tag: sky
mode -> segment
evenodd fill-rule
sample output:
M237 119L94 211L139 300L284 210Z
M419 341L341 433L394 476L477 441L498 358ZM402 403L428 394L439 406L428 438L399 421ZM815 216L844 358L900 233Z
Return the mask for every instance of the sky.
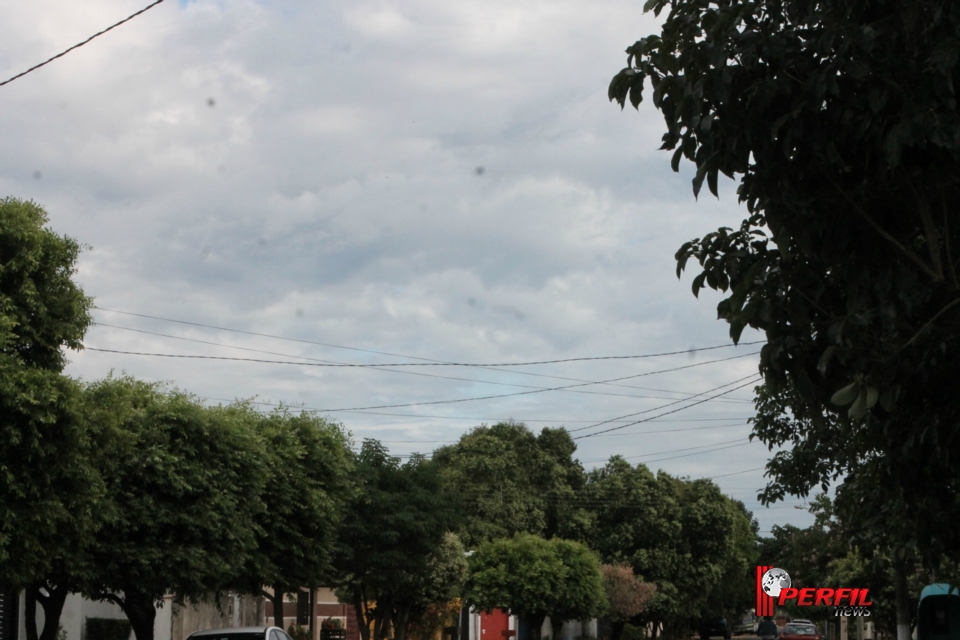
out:
M720 181L720 197L692 195L690 164L673 173L660 143L664 121L649 103L622 111L607 99L608 82L626 63L625 47L658 28L639 0L355 0L339 2L167 1L31 74L0 88L0 195L36 200L48 211L52 228L85 244L76 278L97 306L83 351L72 355L66 373L87 380L123 373L176 386L215 404L240 399L318 410L350 431L355 441L378 437L397 455L432 451L477 426L513 418L534 429L565 426L577 439L577 457L589 470L616 454L675 475L711 479L754 512L763 533L775 524L809 525L813 520L796 497L766 509L756 500L769 450L748 438L759 345L764 336L748 330L734 348L725 323L716 319L717 292L690 293L695 263L678 280L673 255L682 243L743 219L734 181ZM59 52L149 4L133 0L33 0L0 4L0 82Z

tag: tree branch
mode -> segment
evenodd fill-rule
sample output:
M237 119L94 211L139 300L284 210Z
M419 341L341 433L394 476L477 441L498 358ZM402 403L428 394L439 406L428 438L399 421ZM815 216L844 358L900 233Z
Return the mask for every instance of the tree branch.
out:
M901 347L899 351L901 351L906 348L919 338L920 335L928 328L943 314L952 307L960 302L960 298L958 298L949 303L936 314L916 332L914 336Z
M942 280L944 276L938 238L930 212L928 203L914 183L907 171L903 170L907 184L911 191L917 203L918 214L922 223L924 236L926 239L928 251L930 255L931 263Z
M951 277L955 288L960 288L960 282L957 277L956 266L952 258L948 218L948 210L946 202L944 190L941 190L941 194L943 214L944 240L947 264L949 268Z
M901 253L915 263L919 268L936 282L940 282L944 279L934 271L917 256L903 245L895 238L885 230L854 200L849 196L831 176L825 174L828 180L859 215L875 230L883 237L893 244Z

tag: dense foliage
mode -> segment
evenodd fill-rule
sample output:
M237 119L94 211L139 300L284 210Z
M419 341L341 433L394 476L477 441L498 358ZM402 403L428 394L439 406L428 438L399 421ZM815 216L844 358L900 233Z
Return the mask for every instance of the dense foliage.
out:
M553 638L559 638L563 623L568 620L590 619L603 613L607 605L599 561L596 555L585 546L576 542L557 538L549 540L526 533L519 533L511 538L504 538L482 543L469 559L470 574L465 589L465 601L481 610L489 611L498 608L529 619L534 640L539 640L540 629L548 616L553 629Z
M524 424L510 422L475 428L461 437L458 443L438 449L433 458L442 470L446 486L458 495L464 508L465 520L462 530L462 538L467 545L476 545L483 541L510 536L518 532L527 532L550 537L557 534L574 513L568 506L582 484L583 468L573 457L576 447L566 430L546 428L534 435Z
M93 524L87 515L97 502L101 487L86 462L89 456L89 441L76 417L77 385L59 374L65 363L64 349L78 349L89 321L90 300L72 280L80 247L76 241L49 230L47 213L35 203L0 198L0 587L21 588L31 584L51 569L58 551L88 535Z
M260 496L264 508L254 516L257 525L254 549L239 585L250 593L261 593L272 600L274 611L274 624L283 629L283 599L285 594L298 591L301 586L315 587L330 584L333 578L332 557L337 542L338 524L353 490L350 475L353 470L353 457L347 436L340 426L308 413L295 414L282 407L268 415L251 417L267 458L265 463L266 481Z
M441 478L436 464L422 456L414 456L404 463L394 457L377 440L365 440L357 457L355 470L356 492L348 505L341 527L336 565L339 597L354 606L363 640L369 640L371 625L375 640L383 640L392 630L395 640L402 640L411 618L425 603L431 590L444 589L443 585L431 585L431 579L442 575L455 578L456 570L438 573L436 561L431 561L431 553L452 542L444 536L457 525L457 505L441 489Z
M600 553L603 562L628 564L642 581L655 584L656 592L641 613L632 619L637 623L663 625L665 635L676 637L688 628L691 617L713 614L734 615L748 609L753 599L748 575L755 560L756 524L740 503L723 496L712 482L705 480L690 481L676 478L662 472L655 475L642 464L634 467L616 455L603 467L588 473L582 500L594 506L590 510L590 523L581 538Z
M642 582L634 575L633 568L627 565L603 564L600 569L603 576L603 584L608 604L606 615L611 621L611 640L619 640L628 621L642 613L648 601L652 598L656 591L656 585Z
M644 38L628 48L628 65L611 82L610 98L638 106L646 80L653 86L653 102L666 119L663 149L673 150L673 168L684 158L696 163L695 194L705 181L716 195L719 174L740 178L738 193L748 212L736 229L724 228L683 245L677 253L678 275L693 257L703 268L693 281L694 294L706 286L729 293L717 308L736 342L747 325L767 333L761 359L767 397L786 405L799 421L778 425L758 423L757 435L771 446L794 444L770 471L786 493L804 495L841 477L856 477L862 464L871 461L869 476L905 509L907 518L929 522L904 543L919 545L932 566L943 551L960 549L957 479L960 475L960 400L953 388L960 364L957 328L960 317L957 242L960 237L960 121L955 92L960 54L960 6L946 0L904 2L897 0L755 1L648 0L656 14L670 6L660 34Z

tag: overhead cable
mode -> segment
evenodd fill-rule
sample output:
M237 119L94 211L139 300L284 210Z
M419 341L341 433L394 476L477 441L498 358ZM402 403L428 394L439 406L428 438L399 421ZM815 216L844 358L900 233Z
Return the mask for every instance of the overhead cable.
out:
M165 0L155 0L155 1L124 19L91 36L85 40L68 48L64 51L4 81L0 82L1 87L40 68L76 49L88 43L94 39L123 24L144 13L150 9L162 3Z
M95 306L99 310L150 319L243 334L348 350L417 360L425 362L421 366L453 366L476 367L509 366L524 366L585 361L637 359L687 354L736 346L746 346L764 343L766 341L757 341L735 344L728 344L677 351L625 356L601 356L509 363L460 363L354 347L248 331L142 314L116 310ZM392 363L387 366L415 366L415 363ZM383 365L356 365L360 366L385 366Z
M745 387L756 383L762 378L758 375L756 378L747 383L707 398L700 400L689 405L685 406L654 416L654 418L672 414L690 408ZM640 424L651 420L653 418L648 418L623 425L576 437L574 440L577 440L596 436L600 434L622 429L635 424Z
M316 410L322 412L336 412L355 411L413 406L420 406L458 403L544 393L625 380L681 370L740 358L758 354L758 351L725 358L656 371L599 381L547 388L541 388L528 391L468 398L446 400L340 408L326 408ZM85 347L85 350L118 354L174 358L239 361L314 367L341 366L309 362L275 361L217 356L211 356L139 352ZM690 400L692 398L684 398L660 407L667 406Z
M348 364L340 362L298 355L275 352L173 335L98 322L94 322L94 326L99 326L178 340L251 352L332 364ZM365 365L374 369L398 373L463 381L476 382L508 386L516 386L532 388L543 388L531 386L499 382L486 381L393 369L382 369L375 365ZM576 378L516 370L509 370L493 367L477 367L486 370L510 373L509 374L566 380L576 382L592 382L592 381ZM686 392L614 383L601 383L607 386L612 386L633 389L664 392L691 396L696 394ZM640 397L656 399L674 399L649 396L624 396L628 397ZM749 400L729 399L728 402L750 402ZM581 391L580 393L598 393Z

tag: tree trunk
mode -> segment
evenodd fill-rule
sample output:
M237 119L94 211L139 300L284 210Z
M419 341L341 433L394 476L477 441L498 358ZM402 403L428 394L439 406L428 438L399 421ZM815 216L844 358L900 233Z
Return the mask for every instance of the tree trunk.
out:
M284 589L282 585L276 584L273 587L273 596L271 599L274 615L274 626L284 629L283 613L284 603Z
M352 601L356 617L361 640L370 640L370 630L363 606L363 600L362 596L358 590L354 590L353 593Z
M405 640L406 630L411 611L411 607L407 605L397 608L396 614L393 621L394 633L394 640Z
M25 590L24 615L24 622L27 640L38 640L38 636L36 620L36 614L37 596L40 588L35 587L30 587Z
M390 617L389 612L390 608L378 600L375 610L374 636L374 640L386 640L389 629Z
M39 637L39 640L56 640L60 626L60 620L67 595L69 591L66 586L51 587L47 586L47 597L39 600L44 610L44 627L42 632Z
M909 608L909 596L907 584L907 566L906 558L898 558L895 552L894 567L895 605L897 633L897 640L911 640L911 630Z
M152 595L137 589L126 589L122 598L113 595L108 598L120 606L130 622L137 640L154 640L154 626L156 614L154 599Z
M66 586L60 586L52 587L48 585L34 586L26 589L25 612L25 624L27 640L56 640L60 625L60 620L67 595L69 591ZM38 602L41 606L44 614L44 625L42 631L38 632L36 621L36 606ZM41 590L46 590L46 596Z
M531 640L541 640L542 636L542 627L546 618L546 614L534 614L530 616L531 632Z
M551 616L552 640L560 640L564 623L564 621L559 619L555 620L553 616Z
M626 620L615 620L611 622L611 631L610 640L620 640L621 637L626 624Z

